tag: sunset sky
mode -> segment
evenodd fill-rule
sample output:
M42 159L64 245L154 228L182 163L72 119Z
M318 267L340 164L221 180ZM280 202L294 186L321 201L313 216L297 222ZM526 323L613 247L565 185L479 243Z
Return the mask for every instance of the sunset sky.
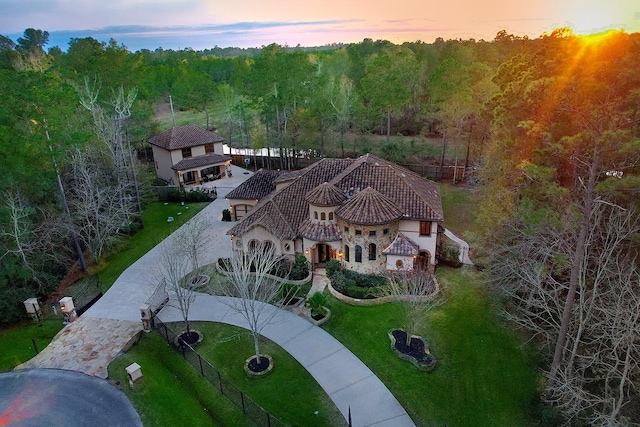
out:
M420 40L431 43L436 37L491 40L502 28L512 34L536 37L555 28L569 26L578 34L598 33L608 29L623 29L630 33L640 31L640 0L535 0L531 1L497 0L476 1L472 0L370 0L366 1L346 0L307 1L301 0L106 0L0 0L0 33L15 40L29 27L50 31L49 47L57 45L65 50L71 37L92 37L103 42L113 38L133 51L145 48L179 49L189 47L198 50L213 47L258 47L272 43L293 46L314 46L343 42L358 42L365 38L384 39L397 43Z

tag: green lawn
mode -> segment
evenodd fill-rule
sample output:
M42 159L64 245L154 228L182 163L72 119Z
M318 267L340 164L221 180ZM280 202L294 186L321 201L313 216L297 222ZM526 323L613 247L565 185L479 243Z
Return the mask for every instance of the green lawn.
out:
M244 361L254 354L253 339L247 330L225 324L206 322L194 323L196 328L202 332L205 338L197 351L211 362L224 376L266 410L288 424L299 426L337 426L346 424L345 420L330 399L309 373L289 354L278 345L266 339L261 339L260 352L272 356L274 363L274 370L268 377L260 379L248 379L244 372Z
M439 363L433 373L420 372L409 363L398 358L391 349L387 334L389 330L401 326L401 313L397 304L387 304L369 307L348 306L332 298L330 307L333 313L332 320L324 327L360 358L376 373L403 405L417 425L426 426L436 425L475 426L527 426L527 412L535 397L536 371L531 365L518 337L494 317L494 311L474 270L439 268L438 277L444 290L446 302L429 314L425 324L424 335Z
M151 333L145 335L128 351L114 360L108 367L110 381L119 382L119 387L125 392L140 415L145 427L184 426L249 426L253 424L247 420L239 409L232 405L210 384L201 377L174 349L170 348L158 333ZM132 389L127 382L125 368L134 362L140 364L144 379Z
M143 214L144 227L114 250L112 255L108 256L95 271L99 276L102 283L102 290L107 291L123 271L187 221L205 207L208 203L187 203L183 206L179 203L172 203L164 204L160 202L151 202L145 208ZM175 218L174 222L166 222L169 215ZM183 214L178 215L179 211Z
M445 220L445 226L462 238L466 238L466 234L473 229L475 220L474 211L472 207L471 193L471 189L463 186L440 182L439 184Z
M151 333L144 336L132 349L112 362L109 367L109 376L115 381L120 381L124 390L138 411L146 427L172 425L246 425L251 424L234 405L212 386L173 349L167 346L159 334ZM334 404L306 370L282 348L268 340L262 340L261 351L273 356L275 368L267 378L249 380L244 373L244 361L253 354L253 343L248 331L225 324L193 321L192 326L203 333L204 340L196 350L221 371L222 375L272 415L293 426L338 426L347 424ZM140 365L145 376L142 384L132 390L125 382L125 367L135 361ZM182 325L176 324L174 328L178 331ZM183 414L189 414L187 418L182 418Z
M31 323L18 324L8 328L0 330L0 372L5 372L10 371L20 364L34 357L36 354L32 340L33 339L39 351L41 351L49 344L51 340L63 327L63 321L61 315L55 317L51 316L37 324Z

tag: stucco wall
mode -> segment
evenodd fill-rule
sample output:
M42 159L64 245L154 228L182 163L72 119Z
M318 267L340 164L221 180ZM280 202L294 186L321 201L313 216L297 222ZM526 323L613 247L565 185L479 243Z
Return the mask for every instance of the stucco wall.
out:
M242 250L247 252L248 246L250 241L255 240L261 242L263 242L267 240L272 242L274 244L276 253L279 255L283 254L282 248L283 248L282 242L276 236L272 234L263 227L259 226L250 230L242 236ZM236 241L237 237L234 236L232 239L234 248L238 249Z
M387 270L413 270L414 264L414 258L411 256L387 255L387 267L386 265ZM398 261L403 261L401 266L396 265Z
M174 180L174 185L179 185L175 181L174 172L171 168L173 165L170 152L169 152L152 144L152 149L156 170L157 176L162 179L168 182L173 178Z
M431 231L430 236L420 236L420 221L401 220L399 226L399 231L419 245L421 250L425 250L429 252L430 256L429 263L435 266L435 259L437 243L437 232L438 222L431 222Z

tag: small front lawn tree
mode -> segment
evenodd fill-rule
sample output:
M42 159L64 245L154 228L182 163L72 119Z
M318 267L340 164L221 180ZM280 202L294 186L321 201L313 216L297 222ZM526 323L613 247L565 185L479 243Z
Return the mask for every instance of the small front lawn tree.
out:
M190 220L165 241L160 244L158 249L160 252L158 269L161 273L172 299L171 303L180 310L186 329L187 336L190 336L189 313L197 295L194 289L194 279L198 277L200 270L199 250L205 243L205 231L208 224L196 216Z
M426 313L435 306L439 288L435 276L427 271L417 269L411 270L394 271L388 275L389 281L389 285L380 287L379 296L384 297L394 297L400 301L403 312L404 324L406 331L407 346L410 344L411 335L419 335L419 330L423 325Z
M279 312L273 305L282 304L287 292L279 292L288 278L288 274L282 275L271 275L281 263L283 256L277 254L274 245L269 242L262 242L251 246L247 252L235 251L230 258L223 260L224 267L228 274L225 280L221 280L219 284L219 293L231 298L223 300L229 307L241 315L245 320L254 340L255 357L259 366L261 359L259 347L259 337L264 328L270 324Z

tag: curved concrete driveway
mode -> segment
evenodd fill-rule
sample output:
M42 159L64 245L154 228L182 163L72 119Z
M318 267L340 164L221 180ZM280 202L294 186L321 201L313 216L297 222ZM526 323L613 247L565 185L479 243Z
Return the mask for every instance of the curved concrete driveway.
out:
M266 309L277 311L273 321L265 327L261 334L279 345L294 357L314 378L325 391L347 420L350 406L353 426L415 426L404 409L377 376L343 345L320 327L315 326L303 318L288 311L267 304ZM237 312L231 308L230 298L198 294L189 314L190 321L210 321L226 323L248 329L246 320ZM182 321L181 312L176 308L167 305L157 316L164 322Z
M53 368L74 370L106 378L108 365L135 337L142 329L139 308L153 293L157 285L161 246L171 243L171 235L126 269L101 299L77 320L63 329L50 345L38 355L15 369L36 368ZM367 367L346 348L322 329L291 313L272 307L279 312L279 321L266 328L263 335L280 345L302 364L329 395L346 419L351 405L353 426L413 426L411 419L386 387ZM218 199L211 203L196 216L209 224L206 250L201 253L203 265L231 254L230 238L226 234L232 223L220 221L223 209L228 208L228 201L223 197L230 191L250 176L244 169L232 166L233 178L217 181ZM243 318L212 296L200 294L190 313L190 319L218 321L244 327ZM169 308L164 308L160 318L164 321L180 320L179 313Z

